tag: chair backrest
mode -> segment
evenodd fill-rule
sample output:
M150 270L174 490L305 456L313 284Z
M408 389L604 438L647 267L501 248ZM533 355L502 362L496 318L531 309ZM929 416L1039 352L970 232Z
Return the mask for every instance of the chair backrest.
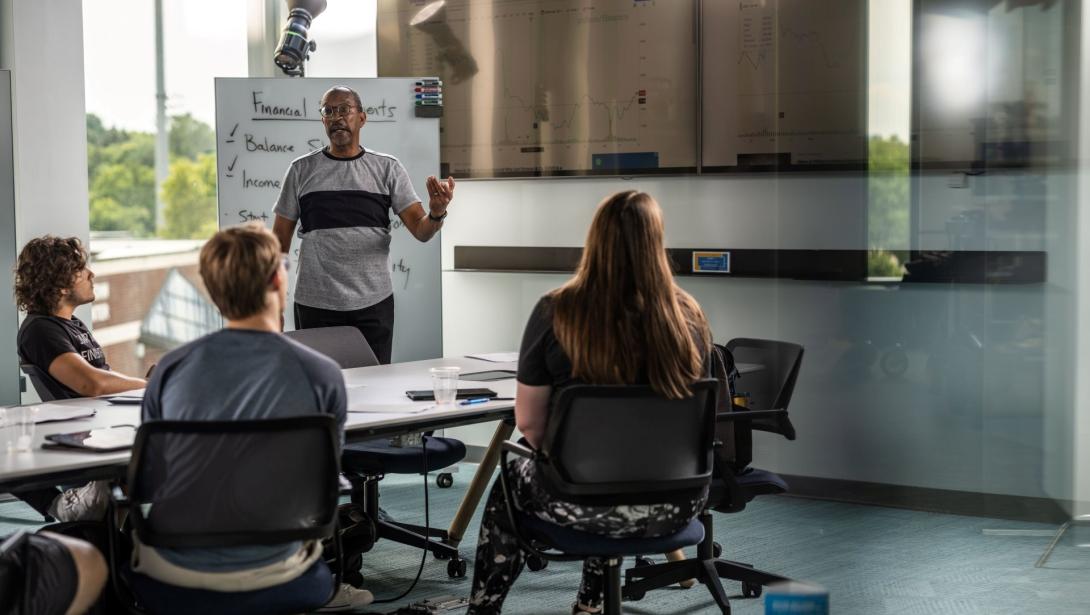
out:
M691 499L700 494L708 484L713 466L712 453L715 425L716 381L710 379L694 382L692 396L685 399L662 398L648 386L617 386L577 385L560 390L549 418L539 454L539 466L545 486L558 498L582 504L648 504Z
M20 363L20 368L29 379L37 394L42 402L74 398L73 394L46 371L33 364L27 363Z
M130 515L136 534L145 545L179 548L274 544L326 537L334 527L339 487L339 441L336 418L330 415L310 415L280 419L245 421L150 421L142 424L137 433L128 472ZM143 504L151 505L145 516Z
M729 341L726 346L733 356L736 364L748 363L761 365L762 369L739 375L735 383L737 394L749 394L748 408L752 410L787 410L798 375L804 350L802 346L792 343L769 340L745 338L736 338ZM794 440L795 431L786 415L777 419L753 421L751 428L780 434Z
M362 333L356 327L348 326L329 327L305 329L285 332L286 336L334 360L343 369L378 365L379 362Z

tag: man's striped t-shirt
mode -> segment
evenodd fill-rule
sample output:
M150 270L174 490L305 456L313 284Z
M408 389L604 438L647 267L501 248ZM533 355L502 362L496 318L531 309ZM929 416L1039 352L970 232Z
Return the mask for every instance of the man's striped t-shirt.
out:
M314 151L293 161L286 174L274 213L287 219L298 221L301 244L295 301L303 305L329 310L348 311L365 308L378 303L392 294L389 257L391 223L390 211L399 214L420 199L415 192L405 168L395 157L361 148L359 155L348 159L334 157L324 149Z

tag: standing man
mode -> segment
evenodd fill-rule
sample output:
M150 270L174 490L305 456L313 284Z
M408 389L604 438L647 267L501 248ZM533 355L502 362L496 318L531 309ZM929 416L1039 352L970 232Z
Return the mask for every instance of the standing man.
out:
M452 176L443 183L433 176L428 176L429 209L426 213L404 167L395 157L362 148L358 136L367 119L358 93L346 86L335 86L322 96L320 114L331 145L294 160L285 176L276 206L273 230L283 252L288 252L297 222L301 223L301 244L294 313L297 329L349 325L360 329L380 362L387 365L391 359L394 318L394 302L389 259L391 208L418 241L428 242L441 228L456 185Z

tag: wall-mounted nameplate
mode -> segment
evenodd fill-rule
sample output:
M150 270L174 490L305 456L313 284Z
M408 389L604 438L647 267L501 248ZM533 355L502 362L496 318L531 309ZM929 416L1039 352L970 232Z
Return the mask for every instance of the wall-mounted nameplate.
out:
M668 253L675 275L684 276L715 274L726 277L785 279L853 282L1026 284L1045 282L1047 253L1041 251L911 251L902 279L871 280L867 267L867 250L805 250L737 249L718 251L669 248ZM582 247L454 246L454 270L537 273L571 273L581 259ZM716 255L725 255L725 262L716 262ZM713 270L718 265L725 265L725 270ZM702 261L708 269L697 270Z
M692 251L692 273L730 274L730 252L726 251Z

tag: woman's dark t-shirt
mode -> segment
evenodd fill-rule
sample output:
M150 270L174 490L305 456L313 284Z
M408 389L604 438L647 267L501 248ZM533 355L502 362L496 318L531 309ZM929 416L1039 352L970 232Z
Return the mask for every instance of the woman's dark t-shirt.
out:
M558 342L553 327L553 297L546 295L540 299L532 311L525 328L520 350L517 374L518 382L532 386L551 386L553 399L562 388L578 384L588 384L572 376L572 365L570 359ZM629 384L649 384L645 369L641 368L635 382Z

